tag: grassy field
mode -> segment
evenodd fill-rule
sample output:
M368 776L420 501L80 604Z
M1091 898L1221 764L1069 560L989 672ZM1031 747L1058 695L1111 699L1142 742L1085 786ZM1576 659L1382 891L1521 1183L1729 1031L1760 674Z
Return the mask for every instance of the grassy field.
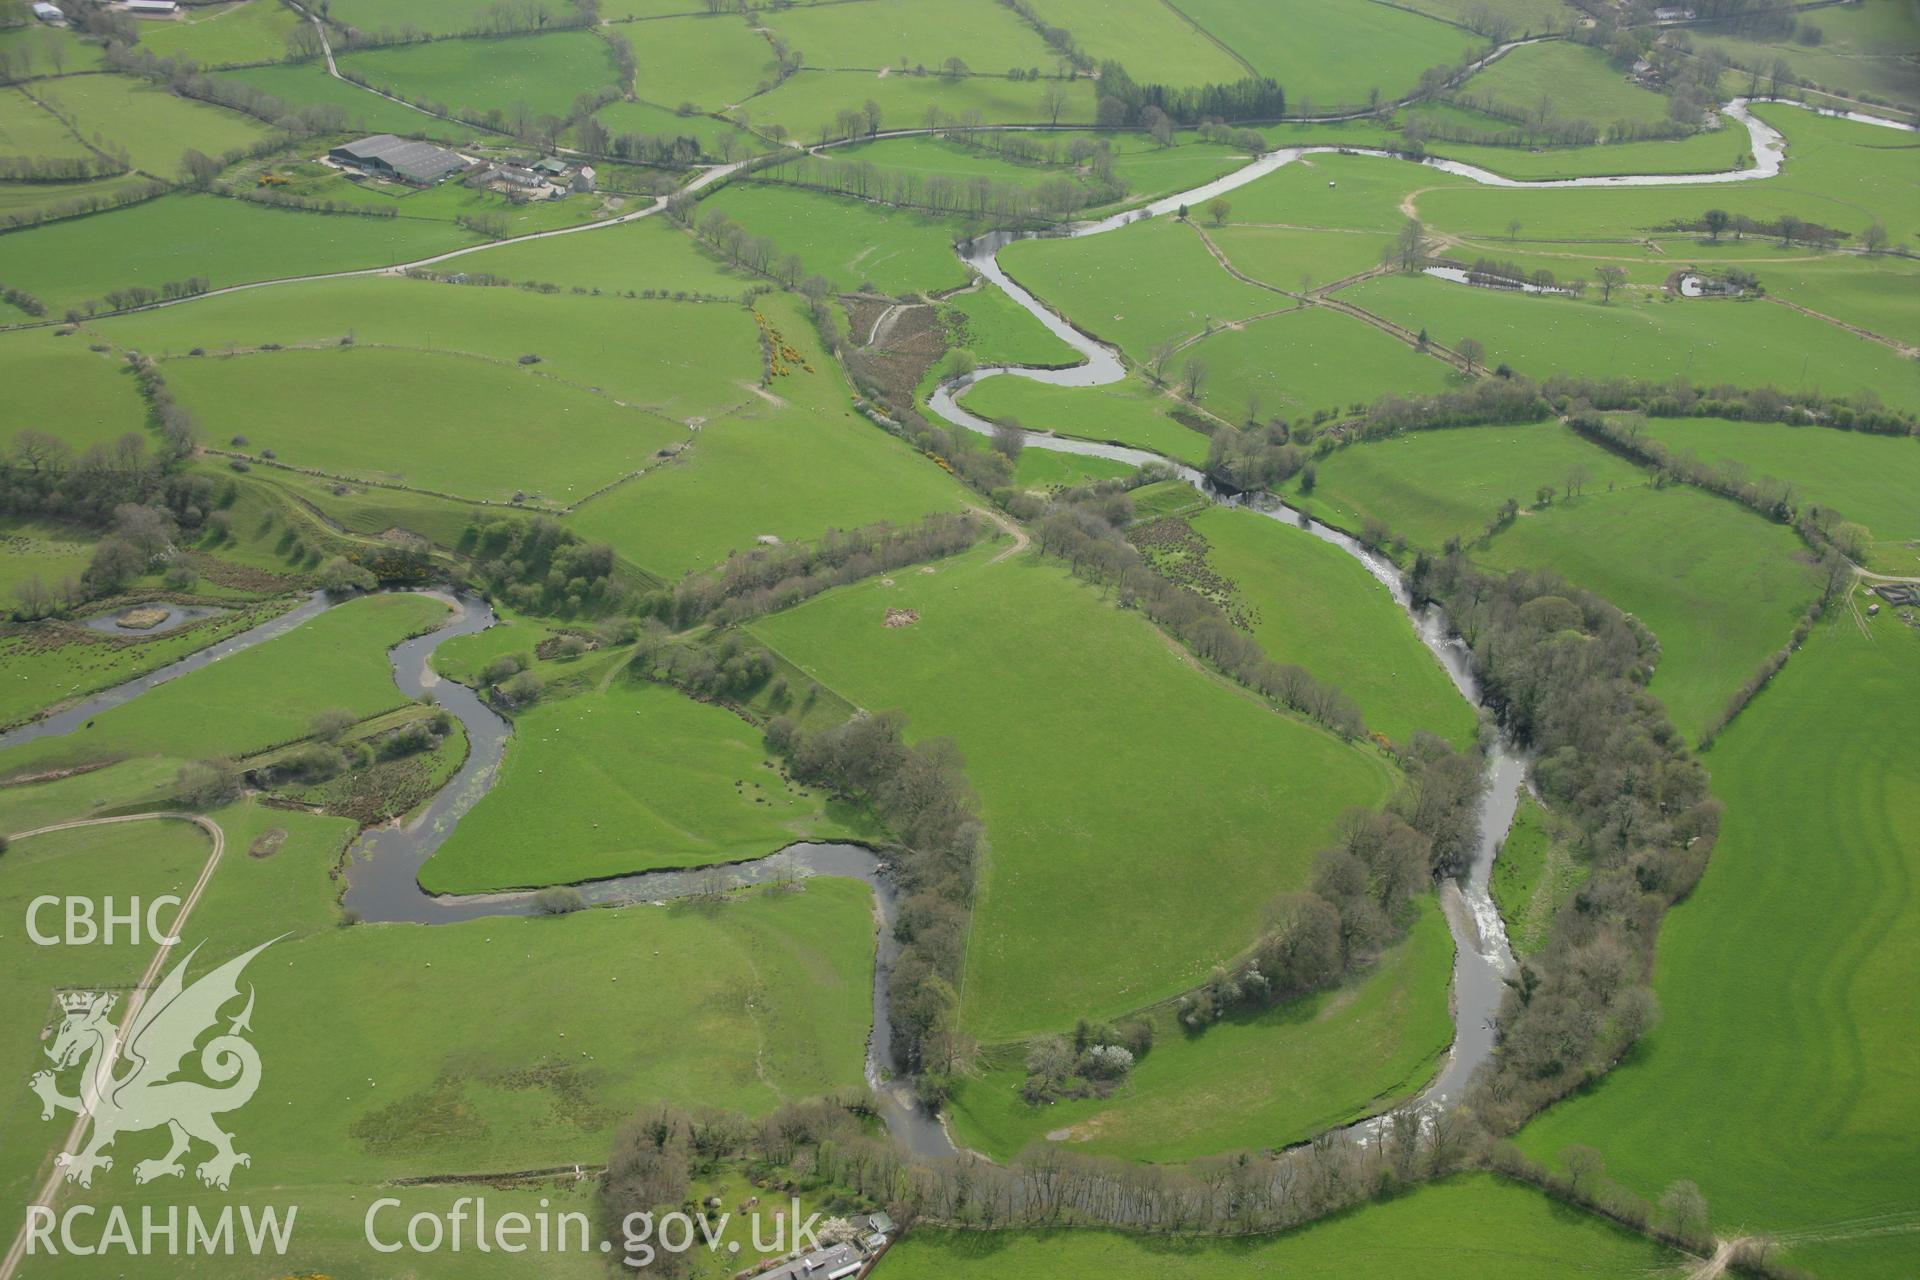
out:
M1303 492L1304 474L1280 486L1283 496L1331 524L1358 533L1368 517L1377 517L1415 546L1438 552L1452 536L1476 537L1506 497L1530 506L1540 485L1563 487L1571 470L1583 466L1590 474L1584 497L1555 499L1581 505L1614 488L1642 485L1647 477L1640 469L1552 422L1418 432L1342 449L1316 462L1316 484L1310 494Z
M1416 729L1428 731L1465 748L1475 737L1476 717L1383 586L1346 552L1257 513L1215 506L1191 520L1194 529L1208 541L1207 566L1236 586L1237 599L1252 611L1254 635L1274 661L1297 664L1344 690L1359 705L1369 728L1404 744Z
M1605 131L1618 121L1657 125L1667 119L1668 97L1628 81L1624 67L1616 66L1603 50L1563 41L1518 47L1466 81L1463 92L1488 97L1505 110L1539 115L1543 103L1551 103L1551 117L1587 120Z
M1920 86L1909 56L1913 41L1913 14L1903 0L1862 0L1861 4L1805 15L1804 24L1818 30L1821 39L1810 45L1785 32L1775 35L1742 34L1738 24L1708 24L1692 32L1696 51L1717 50L1742 66L1759 69L1763 74L1779 59L1787 63L1797 80L1809 82L1843 94L1877 94L1913 106L1920 101ZM1727 75L1727 83L1744 89L1749 75L1735 69Z
M274 450L283 464L337 475L498 501L521 491L558 503L574 502L605 483L649 465L658 450L686 439L685 427L560 381L502 363L435 352L355 346L343 349L290 351L205 360L177 359L166 366L169 385L219 440L243 433L250 451ZM563 450L533 425L545 424L569 445Z
M841 5L811 5L782 8L764 21L792 49L803 52L809 66L822 68L909 71L918 66L937 72L949 57L958 56L977 72L1000 73L1012 68L1042 67L1050 71L1057 57L1034 30L1010 11L997 6L984 9L965 0L898 0L885 6Z
M942 316L954 345L971 349L980 364L1070 365L1080 362L1080 356L998 288L984 287L956 296L942 306Z
M0 335L0 381L7 386L8 435L28 427L57 435L79 453L96 444L110 444L129 432L144 433L146 410L130 370L110 353L92 352L76 337L60 338L43 329Z
M1178 0L1176 11L1195 22L1261 74L1278 80L1286 89L1288 112L1301 115L1346 106L1364 106L1373 87L1390 100L1413 90L1426 67L1457 62L1486 46L1479 37L1403 9L1386 9L1358 0L1331 0L1289 11L1285 22L1273 22L1271 12L1233 0Z
M730 114L763 129L770 124L780 124L797 140L818 141L824 132L833 137L837 114L844 109L860 109L870 99L881 107L883 127L923 127L931 107L955 119L977 110L985 123L1037 123L1051 119L1042 102L1048 84L1010 81L1000 71L954 78L935 74L878 76L868 71L834 71L803 68L769 91L741 100ZM1069 104L1060 116L1060 123L1090 123L1094 116L1094 96L1090 81L1083 78L1064 86Z
M402 640L437 626L448 613L444 603L413 593L365 596L317 616L284 635L161 686L131 702L100 713L88 728L66 736L25 744L0 755L0 771L12 771L32 762L89 760L136 754L162 754L182 758L243 755L309 735L311 717L323 710L342 708L364 717L406 701L394 686L385 651Z
M1287 291L1306 292L1305 286L1319 288L1378 266L1382 246L1380 237L1366 232L1346 233L1303 231L1284 228L1227 226L1216 228L1209 225L1206 233L1234 267L1245 275Z
M517 289L462 287L386 277L317 282L225 297L101 322L93 327L117 343L158 357L181 356L197 347L212 352L255 349L264 343L334 347L348 335L361 348L396 348L478 356L499 363L514 363L523 353L541 356L533 371L578 388L595 388L627 405L683 421L724 412L748 399L761 371L752 316L735 306L538 293ZM167 374L190 379L203 364L169 360ZM400 352L382 352L380 358L398 359ZM625 231L594 232L611 238Z
M578 96L616 83L616 69L608 45L586 32L559 32L537 36L436 42L356 51L338 58L341 69L414 103L437 104L450 111L497 112L510 123L521 113L568 117Z
M759 183L736 183L702 203L700 217L717 208L750 234L771 239L780 254L798 254L809 274L819 274L831 281L836 291L851 291L868 286L892 294L947 290L966 284L970 276L952 248L963 229L959 222L904 209L894 209L799 188Z
M1143 381L1131 379L1103 387L1077 388L1053 386L1017 376L1000 376L983 379L961 399L966 409L995 421L1015 422L1029 429L1131 445L1197 465L1204 463L1207 451L1207 436L1167 416L1177 402Z
M903 709L916 737L951 736L966 758L968 776L981 795L991 852L978 891L962 997L968 1031L989 1042L1054 1030L1081 1016L1110 1016L1169 997L1251 941L1261 907L1274 893L1297 887L1340 809L1380 801L1389 785L1388 765L1366 748L1344 745L1191 669L1148 624L1075 585L1058 565L1029 557L994 561L995 551L982 549L886 587L876 579L833 592L755 624L755 632L805 671L862 707ZM917 608L920 621L903 629L881 626L884 608ZM1023 656L1019 664L973 662L982 645Z
M121 210L22 230L0 237L0 279L40 296L55 314L123 286L142 285L156 289L165 282L203 276L216 286L405 262L477 241L478 236L442 223L402 218L378 219L283 210L207 195L174 195Z
M56 74L55 59L59 60L58 72L72 72L100 69L105 63L102 43L85 39L76 29L52 29L38 22L24 22L0 30L0 50L12 56L15 66L29 74Z
M82 526L41 519L0 516L0 612L12 606L16 588L34 578L49 588L67 577L78 581L89 563L98 534Z
M644 27L622 28L634 46L637 67L635 89L638 98L672 108L688 102L705 111L720 111L748 99L758 88L771 83L776 73L775 57L766 37L730 16L647 23Z
M1678 452L1689 452L1710 463L1736 459L1752 476L1772 476L1793 482L1799 502L1831 507L1845 518L1866 525L1875 538L1867 566L1887 574L1920 575L1920 557L1915 544L1920 538L1920 515L1912 496L1920 490L1920 448L1913 439L1799 428L1783 424L1738 422L1715 419L1648 419L1646 432Z
M1373 249L1375 262L1407 217L1400 204L1409 192L1470 186L1472 180L1406 161L1359 155L1320 152L1286 165L1228 195L1233 223L1275 224L1289 227L1347 229L1379 233ZM1359 145L1375 144L1375 139L1363 139Z
M1119 346L1135 361L1145 361L1156 344L1201 333L1204 329L1295 306L1292 300L1233 278L1216 264L1193 229L1164 216L1085 239L1036 239L1014 242L999 254L1000 263L1012 278L1084 329Z
M1517 520L1476 557L1494 568L1540 567L1552 569L1641 619L1661 642L1661 659L1649 691L1663 702L1676 726L1690 738L1699 733L1767 656L1786 642L1795 624L1817 592L1801 543L1787 527L1767 522L1731 502L1687 487L1637 488L1595 495L1589 501L1554 507Z
M193 148L212 156L254 144L269 136L269 127L247 115L174 95L143 80L117 75L71 76L36 87L36 95L72 120L82 136L102 140L97 145L124 149L134 167L170 181L180 175L183 152Z
M660 867L691 866L759 857L798 839L839 839L864 832L856 816L783 778L754 729L725 709L691 700L671 688L620 677L602 694L569 698L536 707L515 719L515 739L493 790L424 868L421 882L433 892L479 892L519 886L567 882Z
M572 288L618 292L652 290L664 294L686 292L738 298L759 279L725 267L705 251L693 237L678 230L662 218L650 218L639 222L592 232L503 246L476 256L470 266L513 280L550 282Z
M557 920L488 920L438 929L374 926L335 928L329 874L352 827L340 821L242 806L220 812L230 848L187 930L204 947L195 972L283 930L292 932L247 972L258 994L252 1034L264 1066L259 1094L235 1117L253 1166L236 1174L235 1193L270 1186L292 1202L368 1200L379 1182L412 1174L500 1168L503 1158L542 1167L603 1159L614 1126L653 1100L709 1103L760 1114L784 1099L857 1084L871 1007L871 898L863 885L814 879L801 894L760 893L711 909L592 911ZM190 879L206 855L206 838L192 829L137 825L20 841L0 869L0 897L17 902L55 882L62 892L163 892ZM46 1017L48 986L125 980L139 961L110 952L31 947L16 938L0 989L25 1029ZM33 1135L34 1144L10 1145L4 1185L24 1201L26 1174L55 1141L55 1126L34 1123L38 1105L23 1091L4 1105L9 1126ZM129 1134L105 1183L132 1203L176 1203L205 1196L196 1183L164 1181L135 1192L127 1166L150 1145ZM272 825L290 833L271 858L243 856L253 837ZM25 1033L12 1039L23 1071L40 1047ZM312 1001L313 990L356 990L356 1000ZM348 1076L335 1056L311 1052L317 1042L352 1055ZM603 969L609 953L629 957L613 975ZM466 1020L450 1013L483 1006L489 1015ZM344 1274L368 1275L366 1254Z
M971 505L965 491L933 463L850 410L848 385L819 348L817 335L802 306L774 294L760 302L771 323L817 372L798 370L775 380L772 401L748 394L746 407L706 423L672 463L587 502L571 519L582 536L611 543L626 559L666 579L719 562L731 551L750 548L763 533L788 540L817 538L830 527L848 528L880 520L908 522L929 512Z
M66 124L19 89L0 90L0 154L54 158L87 158L92 154Z
M287 38L302 20L291 9L267 0L239 0L235 2L185 10L183 20L140 24L140 47L162 58L188 58L208 68L233 64L277 61L288 55Z
M1784 255L1756 269L1772 295L1905 343L1920 347L1920 321L1909 301L1916 288L1920 288L1920 265L1888 257Z
M1698 305L1618 292L1609 305L1594 290L1584 299L1523 295L1470 287L1427 276L1394 275L1366 281L1342 293L1343 299L1452 345L1465 336L1483 342L1489 363L1505 363L1536 379L1556 373L1654 378L1686 376L1698 385L1721 383L1848 394L1871 387L1889 404L1920 408L1920 364L1838 328L1782 308L1755 302Z
M1431 228L1452 233L1500 236L1510 217L1522 222L1529 237L1631 240L1678 219L1694 220L1711 207L1770 223L1785 213L1857 235L1875 220L1884 223L1897 239L1913 239L1917 228L1911 212L1920 188L1920 154L1900 133L1783 105L1762 103L1753 108L1754 114L1782 132L1788 145L1785 169L1776 178L1711 186L1519 190L1457 184L1419 197L1418 210ZM1668 242L1683 242L1698 233L1668 234Z
M1609 1078L1523 1130L1522 1146L1544 1158L1575 1142L1599 1147L1613 1177L1648 1195L1678 1176L1699 1182L1720 1230L1765 1231L1787 1244L1786 1261L1826 1276L1895 1277L1913 1273L1912 1209L1920 1180L1912 1145L1919 1080L1908 1033L1920 1015L1911 978L1916 961L1915 850L1920 848L1915 777L1893 745L1907 740L1919 704L1913 675L1920 652L1914 633L1883 611L1864 634L1847 614L1825 622L1706 757L1727 815L1704 881L1663 927L1654 982L1664 1011L1660 1025Z
M342 26L359 28L372 32L408 25L436 34L456 34L475 29L486 11L492 7L489 0L409 0L402 10L396 13L394 6L384 0L336 0L327 11L332 22Z
M1185 1031L1167 1009L1156 1011L1156 1042L1120 1089L1107 1098L1075 1099L1036 1108L1020 1098L1025 1050L1001 1053L998 1065L962 1083L949 1111L958 1141L993 1158L1007 1158L1034 1144L1056 1140L1076 1151L1149 1162L1172 1162L1234 1150L1276 1149L1385 1108L1419 1091L1453 1038L1447 1003L1453 953L1445 921L1430 897L1407 939L1386 951L1369 971L1340 987L1252 1014L1234 1016L1197 1034Z
M1033 7L1045 22L1071 30L1083 50L1097 60L1120 60L1136 80L1174 85L1192 85L1235 82L1249 73L1246 65L1173 8L1157 0L1039 0Z
M248 85L269 94L294 107L315 105L341 107L349 124L360 130L426 136L456 143L470 138L476 131L458 123L444 121L383 98L360 87L328 75L323 64L313 62L229 69L218 73L216 79Z
M1050 1232L918 1231L890 1253L880 1273L887 1280L925 1280L992 1276L1000 1280L1091 1280L1118 1275L1151 1275L1172 1280L1224 1280L1252 1276L1343 1276L1359 1280L1532 1280L1545 1275L1617 1278L1676 1270L1680 1256L1595 1217L1566 1207L1529 1188L1482 1175L1464 1175L1281 1235L1225 1240L1174 1239L1066 1229Z
M1208 370L1199 398L1217 414L1233 423L1276 417L1296 419L1319 409L1337 410L1369 403L1385 393L1416 394L1441 391L1455 384L1458 377L1446 364L1349 315L1314 307L1274 316L1214 333L1175 358L1175 368L1184 369L1197 359Z
M1551 837L1547 812L1531 795L1523 792L1511 827L1500 848L1491 878L1490 891L1507 925L1510 942L1517 956L1530 955L1544 945L1553 916L1585 879L1588 870L1574 859L1568 848Z
M616 137L627 133L695 138L699 141L704 155L717 159L725 154L723 140L731 138L737 156L767 150L765 143L731 123L701 113L685 114L652 102L620 100L602 107L593 115Z

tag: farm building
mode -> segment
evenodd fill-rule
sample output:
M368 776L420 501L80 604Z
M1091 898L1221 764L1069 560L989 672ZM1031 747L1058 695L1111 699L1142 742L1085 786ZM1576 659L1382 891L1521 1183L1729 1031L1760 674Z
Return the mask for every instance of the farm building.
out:
M64 24L66 17L63 11L56 6L43 0L38 0L32 6L32 14L41 21L53 24Z
M469 162L463 156L426 142L400 138L390 134L372 136L333 148L328 158L338 164L354 168L372 176L393 178L418 186L428 186L468 167Z
M176 16L180 10L176 0L125 0L124 11L141 16Z

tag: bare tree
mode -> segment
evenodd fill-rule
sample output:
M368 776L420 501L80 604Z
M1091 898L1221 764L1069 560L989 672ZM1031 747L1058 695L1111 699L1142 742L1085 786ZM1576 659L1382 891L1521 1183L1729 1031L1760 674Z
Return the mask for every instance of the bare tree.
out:
M1064 88L1056 81L1052 81L1043 89L1040 102L1040 110L1050 124L1057 124L1061 115L1069 104L1069 98Z
M1624 281L1628 273L1625 267L1609 264L1596 267L1595 273L1603 290L1603 304L1609 302L1613 290Z
M1205 206L1209 217L1215 227L1223 225L1231 213L1231 203L1223 197L1216 197Z
M1457 353L1465 360L1467 373L1473 373L1478 363L1484 358L1485 348L1478 340L1469 337L1460 339L1456 346Z
M1197 357L1192 357L1185 362L1182 372L1182 383L1185 395L1189 399L1196 398L1208 375L1209 369L1205 361Z

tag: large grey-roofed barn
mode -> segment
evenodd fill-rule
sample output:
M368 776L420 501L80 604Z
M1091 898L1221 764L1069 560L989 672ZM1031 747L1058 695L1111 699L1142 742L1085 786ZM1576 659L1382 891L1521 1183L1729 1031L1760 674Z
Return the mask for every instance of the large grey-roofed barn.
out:
M423 185L432 183L467 167L467 161L457 154L429 143L386 134L372 136L331 149L330 156L337 161L354 165L368 171L389 173L404 180Z

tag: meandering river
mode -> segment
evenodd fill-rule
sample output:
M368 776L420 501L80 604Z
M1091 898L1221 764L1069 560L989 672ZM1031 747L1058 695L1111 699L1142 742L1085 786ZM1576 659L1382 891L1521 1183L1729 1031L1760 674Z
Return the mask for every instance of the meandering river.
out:
M469 688L437 676L431 657L447 639L484 630L496 621L490 606L475 598L432 592L456 610L444 626L390 650L396 684L409 696L429 695L463 723L470 753L454 776L412 820L364 831L351 848L345 906L367 922L433 925L537 911L532 892L440 897L420 889L418 870L490 789L512 728ZM1527 763L1509 744L1497 742L1489 754L1476 851L1466 874L1440 888L1456 951L1452 996L1455 1033L1450 1053L1433 1082L1406 1108L1419 1109L1454 1099L1493 1050L1496 1012L1513 959L1488 884L1495 857L1513 818ZM866 847L803 842L765 858L722 867L732 884L747 885L812 874L852 877L875 891L876 963L866 1074L890 1133L903 1149L921 1156L949 1155L956 1150L938 1120L914 1104L909 1082L892 1078L887 980L898 949L891 932L898 902L884 862ZM1436 609L1415 607L1395 567L1357 541L1268 497L1224 496L1198 472L1139 449L1028 431L1027 447L1117 460L1134 465L1164 464L1213 500L1237 504L1341 548L1384 585L1464 697L1478 708L1483 700L1466 654ZM934 413L959 426L990 435L996 427L959 406L956 395L986 376L1018 376L1060 386L1099 386L1124 378L1127 365L1117 351L1080 332L1004 274L995 255L1018 234L984 234L961 247L962 259L1080 354L1083 363L1051 371L999 365L941 385L929 399ZM285 633L336 603L318 591L288 613L34 722L0 734L0 748L81 731L95 715L214 662ZM1785 140L1737 99L1725 111L1749 130L1755 163L1747 169L1712 174L1619 176L1526 182L1451 161L1422 162L1487 185L1507 187L1670 186L1751 180L1776 175L1784 162ZM1221 178L1138 209L1068 228L1066 236L1093 235L1213 199L1308 155L1332 151L1386 155L1360 148L1302 147L1269 152ZM708 891L709 871L684 868L619 876L578 886L588 902L597 905L660 903ZM1356 1141L1369 1141L1380 1123L1378 1116L1346 1129ZM1850 114L1858 122L1912 130L1901 122Z

